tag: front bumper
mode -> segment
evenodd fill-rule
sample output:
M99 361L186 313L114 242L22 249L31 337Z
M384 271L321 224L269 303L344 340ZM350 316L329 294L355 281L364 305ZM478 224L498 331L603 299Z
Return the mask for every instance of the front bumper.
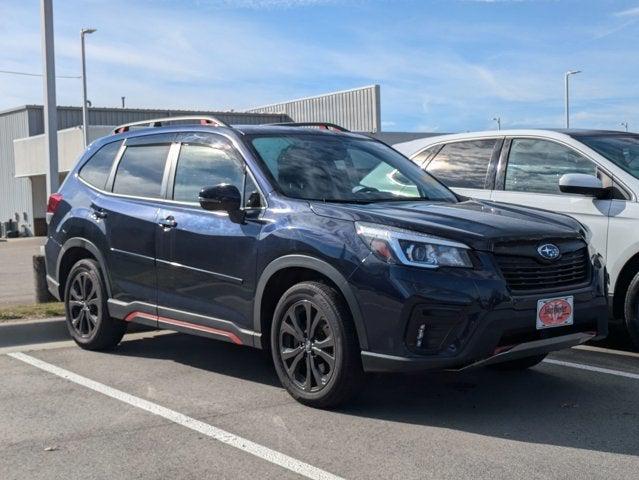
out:
M585 332L564 335L557 337L526 342L516 345L511 348L465 366L448 368L456 370L466 370L537 355L544 354L576 346L597 338L597 332ZM363 351L362 356L364 370L371 372L414 372L427 370L435 368L431 359L411 357L399 357Z
M381 266L372 262L361 267L348 281L355 286L364 318L369 348L361 353L365 371L381 372L462 369L547 353L605 337L608 331L608 310L605 283L605 270L599 261L594 264L589 284L572 289L513 296L498 271L453 269L424 272L414 268L395 266ZM540 330L536 330L537 303L539 299L570 296L574 298L574 325ZM417 348L414 340L420 324L427 324L425 332L447 331L427 348Z

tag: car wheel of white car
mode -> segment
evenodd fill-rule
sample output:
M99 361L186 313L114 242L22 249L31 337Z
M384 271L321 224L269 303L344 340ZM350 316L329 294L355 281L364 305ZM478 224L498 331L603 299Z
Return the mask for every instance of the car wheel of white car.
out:
M639 273L637 273L629 285L626 295L624 314L625 320L625 325L632 341L637 349L639 349Z

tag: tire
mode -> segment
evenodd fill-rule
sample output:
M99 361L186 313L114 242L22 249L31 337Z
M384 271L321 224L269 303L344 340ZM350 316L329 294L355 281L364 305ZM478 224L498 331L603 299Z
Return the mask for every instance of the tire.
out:
M633 343L636 349L639 349L639 273L637 273L630 283L626 294L624 306L624 324Z
M318 282L308 281L293 286L283 294L276 307L271 332L271 352L276 371L281 382L291 396L301 403L316 408L333 408L347 401L357 393L363 384L364 374L361 361L361 354L351 315L340 294L330 287Z
M546 358L547 354L540 354L542 355L537 355L513 360L491 365L491 368L502 371L513 371L524 370L535 366L542 362Z
M126 322L109 317L107 305L107 294L104 280L98 263L92 259L82 259L73 266L66 280L64 298L67 328L72 338L81 348L89 350L106 350L114 348L121 340L127 328Z

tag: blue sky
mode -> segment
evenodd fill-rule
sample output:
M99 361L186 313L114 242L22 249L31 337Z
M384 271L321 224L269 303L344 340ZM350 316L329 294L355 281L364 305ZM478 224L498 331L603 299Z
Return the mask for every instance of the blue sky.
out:
M584 73L572 78L573 126L618 129L621 121L628 121L631 130L639 130L639 0L518 0L302 0L98 1L54 0L57 75L80 74L79 31L84 25L99 29L87 39L89 97L95 106L118 106L124 94L130 107L241 109L375 83L381 84L383 129L391 131L459 131L494 128L493 116L501 116L503 127L559 127L563 121L563 73L568 69L581 69ZM41 72L39 0L1 0L0 9L0 70ZM0 74L0 109L42 101L42 84L40 78ZM58 79L58 104L81 105L80 79Z

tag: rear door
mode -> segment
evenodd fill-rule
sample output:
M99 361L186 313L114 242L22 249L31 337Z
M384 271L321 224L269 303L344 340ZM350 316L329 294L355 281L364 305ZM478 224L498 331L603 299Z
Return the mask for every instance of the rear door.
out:
M166 203L159 213L159 222L164 225L156 230L159 248L158 255L159 309L160 321L182 321L212 329L229 330L228 321L241 328L252 329L252 302L255 289L255 274L257 254L257 239L262 229L262 224L259 219L265 205L264 199L246 168L243 158L227 138L214 134L185 134L180 135L182 141L171 171ZM198 202L198 194L203 187L214 186L222 183L235 185L243 194L246 219L241 223L231 220L227 213L202 210Z
M528 206L571 215L589 227L593 234L592 243L601 254L605 256L607 249L607 233L611 200L602 200L587 196L562 193L559 189L559 180L563 174L580 173L599 176L605 185L612 183L612 179L591 160L569 146L552 140L536 138L513 138L507 142L497 178L497 189L492 192L492 199L496 201Z
M493 187L494 175L502 142L502 138L490 138L464 141L458 141L445 144L425 166L426 170L456 192L465 196L482 199L490 199L490 191Z
M132 304L126 310L138 309L152 314L157 302L157 287L155 267L156 246L155 239L157 224L158 200L163 196L166 185L166 162L173 136L159 134L126 139L120 158L115 162L105 189L110 193L101 195L93 201L94 215L103 220L108 244L107 261L111 282L113 300L125 304Z

